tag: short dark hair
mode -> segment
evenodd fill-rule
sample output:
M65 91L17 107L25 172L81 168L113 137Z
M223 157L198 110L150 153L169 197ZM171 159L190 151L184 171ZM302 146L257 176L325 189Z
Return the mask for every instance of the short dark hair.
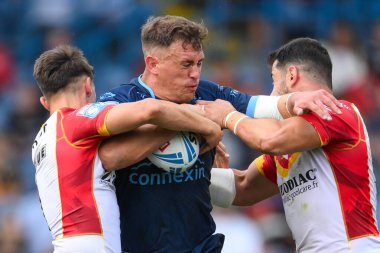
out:
M141 37L142 47L145 55L147 49L153 46L165 47L169 47L172 43L178 40L182 40L186 44L191 44L195 50L202 50L202 44L203 40L207 37L208 31L206 27L201 23L197 23L180 16L173 16L167 15L165 16L160 16L156 17L152 16L148 18L147 22L142 26Z
M302 65L302 70L310 73L313 78L321 81L332 89L332 64L331 59L327 50L320 42L314 39L308 38L298 38L292 40L275 51L269 54L267 63L271 66L277 59L277 67L282 68L289 64L295 64Z
M61 45L53 49L43 52L34 64L34 77L41 91L44 96L49 96L68 86L71 83L75 83L81 76L89 76L93 81L94 73L93 67L89 64L82 51L75 47L68 45Z

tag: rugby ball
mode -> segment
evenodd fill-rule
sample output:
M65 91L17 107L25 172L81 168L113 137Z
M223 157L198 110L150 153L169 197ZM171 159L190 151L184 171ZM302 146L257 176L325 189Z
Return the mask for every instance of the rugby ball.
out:
M198 137L195 133L187 132L178 132L172 139L163 145L158 149L154 152L148 156L148 159L156 166L168 172L175 173L181 173L185 171L193 165L196 161L198 157L199 153L199 141Z

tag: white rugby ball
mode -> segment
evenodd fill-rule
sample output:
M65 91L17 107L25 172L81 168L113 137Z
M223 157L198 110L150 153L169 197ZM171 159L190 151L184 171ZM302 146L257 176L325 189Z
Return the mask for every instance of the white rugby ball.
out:
M163 145L158 149L147 157L153 164L162 169L168 172L177 173L181 173L185 171L193 165L196 161L198 157L199 153L199 148L200 146L198 137L195 133L187 132L178 132L172 139Z

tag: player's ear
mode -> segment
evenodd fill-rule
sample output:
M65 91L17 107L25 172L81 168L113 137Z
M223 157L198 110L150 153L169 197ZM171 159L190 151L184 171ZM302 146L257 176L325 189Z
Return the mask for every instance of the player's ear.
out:
M299 72L296 66L291 66L288 68L287 75L287 83L289 84L289 88L293 88L294 86L297 82L299 78Z
M41 96L40 98L40 102L45 109L49 111L50 111L49 108L50 110L50 106L47 99L45 98L47 97Z
M145 59L145 63L147 68L149 71L150 72L154 74L157 74L157 69L158 59L155 57L151 55L148 55Z
M91 97L93 94L94 90L92 86L92 82L90 77L86 77L84 80L84 84L86 95L86 97Z

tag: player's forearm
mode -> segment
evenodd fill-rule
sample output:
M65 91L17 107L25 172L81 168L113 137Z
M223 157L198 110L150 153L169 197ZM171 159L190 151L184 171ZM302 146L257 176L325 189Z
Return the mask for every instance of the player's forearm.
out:
M232 204L238 206L247 206L255 204L272 196L278 193L278 189L276 185L271 182L262 175L260 173L256 167L253 162L248 169L243 171L234 170L235 177L235 181L236 195Z
M262 95L258 96L256 105L254 113L252 116L255 118L268 118L280 120L294 116L292 113L294 105L294 99L295 97L290 94L279 96L268 96Z
M315 112L320 117L326 120L331 120L331 116L329 110L339 114L341 113L340 107L343 105L331 94L331 91L324 90L296 92L276 97L274 96L257 96L256 105L252 116L256 118L272 118L277 119L288 118L292 116L305 114L310 111Z
M226 125L228 129L232 131L251 148L255 149L267 154L276 155L302 151L320 147L321 143L318 134L312 125L304 119L300 117L292 117L288 119L279 121L270 119L255 119L249 118L242 114L237 112L228 118Z
M255 119L247 118L237 126L239 127L234 127L236 135L251 148L269 154L276 154L282 151L282 146L279 146L282 141L283 135L281 127L281 122L276 120L268 119Z
M254 118L267 118L280 120L288 118L294 116L294 112L295 100L297 100L297 97L300 97L301 93L295 96L292 94L287 94L279 96L268 96L262 95L256 96L257 101L252 115L249 115Z
M175 132L152 125L145 125L137 129L122 135L114 136L113 138L103 141L99 149L99 155L104 168L110 171L125 168L140 161L158 148L164 143L172 138L175 134Z
M108 113L106 119L106 127L109 133L113 135L124 133L130 131L150 122L152 118L156 117L157 114L159 114L161 109L160 102L154 99L149 98L140 101L128 103L122 103L115 106Z
M251 148L258 150L265 153L270 153L274 152L276 147L272 144L274 139L275 141L281 128L281 121L276 120L272 119L254 119L250 118L239 112L236 112L224 118L225 126L236 135Z
M187 131L201 134L202 135L208 135L212 134L215 129L215 123L196 112L192 111L185 106L178 105L167 101L163 101L162 106L157 115L154 116L150 122L150 123L158 125L164 128L176 131Z

